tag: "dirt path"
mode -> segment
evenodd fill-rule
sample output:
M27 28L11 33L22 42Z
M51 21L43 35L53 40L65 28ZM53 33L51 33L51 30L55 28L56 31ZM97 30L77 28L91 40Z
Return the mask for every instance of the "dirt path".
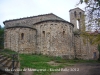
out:
M100 75L100 63L84 63L80 64L76 64L75 66L67 67L63 70L67 70L66 71L62 71L55 74L51 74L54 75Z
M33 72L31 71L25 71L27 72L23 72L22 75L33 75Z
M51 75L100 75L100 63L80 63L82 64L77 64L73 66L69 66L63 69L64 68L60 68L62 69L62 71ZM33 72L27 71L25 72L23 72L22 75L34 75ZM64 70L65 70L65 71L64 72Z

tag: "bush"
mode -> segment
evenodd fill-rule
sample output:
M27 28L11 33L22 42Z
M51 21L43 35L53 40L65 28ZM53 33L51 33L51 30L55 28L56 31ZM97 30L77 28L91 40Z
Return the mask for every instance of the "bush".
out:
M4 47L4 28L0 28L0 49L3 49Z

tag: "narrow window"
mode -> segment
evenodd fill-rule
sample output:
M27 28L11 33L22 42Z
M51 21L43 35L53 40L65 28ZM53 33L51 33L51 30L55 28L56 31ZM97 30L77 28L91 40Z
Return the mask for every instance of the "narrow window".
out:
M24 33L21 33L21 40L25 39L24 38Z
M77 29L79 29L79 24L80 24L78 19L77 21L76 19L77 25Z
M70 27L70 33L71 31L71 25Z
M76 10L74 13L75 18L77 15L76 14Z
M80 18L81 16L81 12L79 12Z
M45 37L45 31L41 32L43 33L43 37Z
M63 31L63 37L65 35L65 31Z
M95 60L97 56L96 52L93 52L93 57Z

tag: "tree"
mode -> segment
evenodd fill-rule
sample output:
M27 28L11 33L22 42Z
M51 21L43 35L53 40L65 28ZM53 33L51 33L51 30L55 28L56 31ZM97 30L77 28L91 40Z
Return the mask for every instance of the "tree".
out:
M98 46L99 56L98 60L100 61L100 44L98 44Z
M94 30L95 28L98 32L100 28L100 0L80 0L80 4L84 3L82 2L86 3L85 11L86 13L86 18L87 22L86 23L87 27L91 30L93 29ZM99 52L99 56L98 60L100 61L100 34L92 34L94 35L83 33L87 36L84 37L88 36L89 42L93 44L98 44L98 46L97 47Z
M86 5L85 9L87 22L86 23L88 24L85 24L89 27L88 28L92 29L90 28L95 29L96 29L100 28L100 0L80 0L80 4L82 4L84 2Z
M4 28L1 28L0 31L0 49L3 49L4 47Z
M85 13L86 17L85 15L86 19L86 24L85 24L87 28L91 31L92 31L96 30L94 31L98 30L96 31L100 30L100 0L80 0L79 4L85 3L86 5L85 9ZM90 39L94 42L92 43L95 43L100 44L100 34L99 34L95 36L88 35L89 39ZM83 33L81 34L86 34L84 33ZM95 34L94 33L94 35L95 35ZM91 39L91 38L92 38L93 39ZM95 39L94 40L94 38L95 38Z
M0 24L0 28L1 30L1 26Z

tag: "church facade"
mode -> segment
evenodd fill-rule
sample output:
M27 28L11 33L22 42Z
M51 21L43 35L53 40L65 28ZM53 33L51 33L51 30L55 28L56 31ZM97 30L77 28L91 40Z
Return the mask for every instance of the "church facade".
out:
M69 11L70 15L70 22L67 21L53 14L53 13L41 15L30 17L23 18L10 20L4 21L5 29L5 33L4 48L10 49L19 53L34 54L40 54L54 56L59 56L63 57L67 59L72 59L76 57L78 58L85 59L90 59L97 58L98 56L98 51L96 46L93 46L87 42L85 45L83 42L83 37L78 34L75 35L75 33L77 30L81 32L83 29L84 31L85 21L85 20L83 16L81 15L84 15L84 11L79 8L76 8Z

